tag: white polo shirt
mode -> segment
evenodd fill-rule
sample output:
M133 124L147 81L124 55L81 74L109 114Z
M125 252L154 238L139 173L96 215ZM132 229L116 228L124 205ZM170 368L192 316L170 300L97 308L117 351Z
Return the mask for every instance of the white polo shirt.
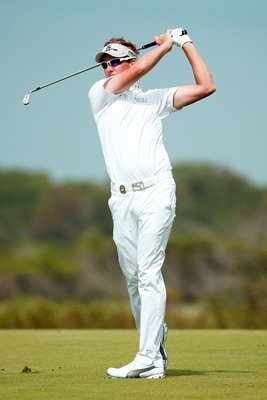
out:
M94 84L89 91L89 98L93 114L98 130L108 174L112 183L124 184L141 181L171 170L171 166L169 158L163 143L162 126L162 120L170 114L178 110L173 107L173 96L177 89L177 87L166 89L156 89L143 92L136 83L130 89L120 94L115 95L107 91L103 85L107 79L102 79Z

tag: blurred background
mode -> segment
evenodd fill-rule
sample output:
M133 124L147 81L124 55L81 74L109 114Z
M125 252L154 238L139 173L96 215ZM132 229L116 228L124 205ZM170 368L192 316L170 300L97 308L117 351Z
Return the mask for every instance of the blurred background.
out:
M88 90L95 81L102 78L102 71L98 68L33 94L29 106L22 105L22 98L27 91L71 73L95 64L94 57L108 37L123 36L141 46L169 28L181 26L186 28L209 66L218 90L214 95L175 114L164 122L165 144L171 159L177 187L177 215L168 246L163 272L167 288L168 300L166 319L170 328L267 328L267 182L265 100L267 57L262 44L267 30L265 19L267 4L260 0L245 5L239 0L217 4L211 0L189 1L183 4L170 0L167 5L160 2L125 1L122 5L112 5L106 1L96 4L83 0L13 1L0 4L1 55L0 184L0 328L134 328L124 280L118 264L115 246L112 240L112 222L107 203L110 194L109 185L97 132L91 113L87 96ZM192 75L183 53L175 48L140 84L144 89L176 86L192 83Z

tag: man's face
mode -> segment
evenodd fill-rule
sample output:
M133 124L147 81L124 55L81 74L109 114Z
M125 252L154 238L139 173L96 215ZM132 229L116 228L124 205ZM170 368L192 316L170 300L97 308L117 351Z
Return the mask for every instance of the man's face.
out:
M119 65L115 66L112 66L110 63L108 64L106 69L104 69L105 76L108 77L118 74L130 68L136 60L134 59L123 61L123 59L120 59L120 61ZM118 59L107 54L106 53L103 57L102 62L105 61L107 62L113 59L116 60Z

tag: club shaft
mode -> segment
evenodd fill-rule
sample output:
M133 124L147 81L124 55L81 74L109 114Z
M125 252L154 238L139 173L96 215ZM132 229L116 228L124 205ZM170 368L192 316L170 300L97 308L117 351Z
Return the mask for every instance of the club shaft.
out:
M40 90L46 87L53 85L57 83L75 76L90 70L100 66L102 64L100 63L99 63L95 65L81 70L72 74L65 76L59 79L46 84L42 86L36 87L36 88L29 91L28 93L32 93L36 91ZM140 50L141 50L149 48L157 45L158 44L154 41L146 44L137 49ZM187 34L187 32L188 31L184 30L182 31L182 35Z
M28 104L29 102L30 94L37 91L65 80L85 72L98 67L102 64L100 63L99 63L95 65L81 70L56 80L35 88L26 93L25 97L24 95L24 100L28 95L27 99L28 100L24 102L24 104ZM156 45L158 44L154 41L146 44L137 49L140 50L146 49L148 48Z
M59 79L46 84L42 86L36 87L36 88L31 90L30 92L32 93L36 91L40 90L44 88L57 83L75 76L100 66L102 64L100 63L93 66L86 68L74 73L63 77ZM142 50L156 45L156 42L154 41L140 47L138 50Z
M46 84L42 86L36 88L30 91L33 92L34 92L49 86L57 83L61 81L65 80L82 73L100 66L102 64L100 63L95 65L81 70L69 75L63 77L59 79Z

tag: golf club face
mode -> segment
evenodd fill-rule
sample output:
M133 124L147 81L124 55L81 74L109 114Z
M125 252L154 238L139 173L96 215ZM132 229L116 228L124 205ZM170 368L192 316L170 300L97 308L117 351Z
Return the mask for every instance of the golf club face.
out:
M23 99L23 103L24 105L28 105L30 102L30 98L31 92L30 91L26 93Z

